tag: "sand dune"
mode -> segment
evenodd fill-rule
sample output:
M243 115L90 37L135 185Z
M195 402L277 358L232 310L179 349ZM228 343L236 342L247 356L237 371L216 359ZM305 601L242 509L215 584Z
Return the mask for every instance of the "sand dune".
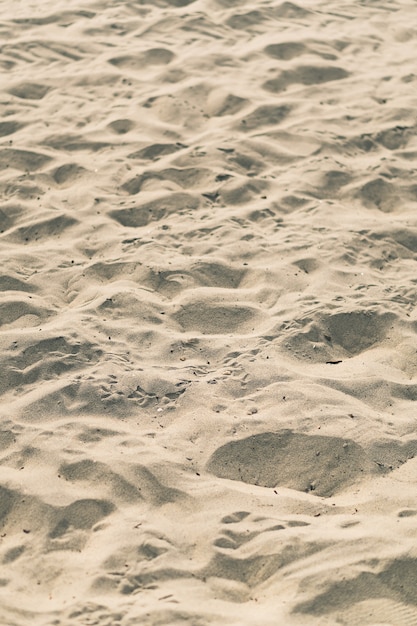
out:
M262 625L417 625L416 421L417 377L416 255L417 251L416 114L417 8L411 0L280 1L193 0L25 2L18 0L1 6L0 233L0 395L0 623L5 626Z

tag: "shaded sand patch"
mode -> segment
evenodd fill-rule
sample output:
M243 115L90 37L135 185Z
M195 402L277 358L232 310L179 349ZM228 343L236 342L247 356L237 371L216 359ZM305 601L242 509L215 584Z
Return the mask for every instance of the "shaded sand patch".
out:
M198 331L203 334L214 335L221 334L238 333L249 334L255 331L255 328L262 317L260 313L256 308L244 304L232 303L211 303L203 300L199 301L184 302L176 313L173 314L173 318L177 321L185 331Z
M417 559L404 556L382 564L376 563L372 564L367 572L363 572L352 578L334 583L311 601L299 604L295 609L296 612L305 613L312 615L324 615L330 613L336 613L350 607L353 598L355 602L353 608L353 618L362 614L363 623L376 623L368 621L363 613L365 608L372 609L372 614L379 614L382 623L411 624L415 622L417 600L415 596L415 586L417 582ZM381 610L381 604L374 604L369 602L376 599L383 600L382 605L385 611Z
M338 312L331 315L313 315L313 321L308 317L295 325L303 327L298 330L290 330L287 336L283 340L283 344L292 355L301 358L307 358L316 362L330 362L349 358L363 353L375 346L379 346L389 338L389 332L393 333L398 321L396 315L389 313L382 313L368 309L344 312Z
M328 497L350 486L360 477L376 472L378 468L368 457L364 450L352 440L314 435L307 435L286 430L275 433L264 433L228 443L216 450L208 462L207 469L218 477L236 480L255 485L272 488L281 486Z

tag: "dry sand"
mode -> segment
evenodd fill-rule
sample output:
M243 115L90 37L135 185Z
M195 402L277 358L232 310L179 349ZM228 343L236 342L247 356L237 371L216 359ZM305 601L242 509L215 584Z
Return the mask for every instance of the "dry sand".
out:
M274 0L100 0L12 0L1 2L0 290L1 423L0 500L0 626L313 625L417 625L417 444L416 421L417 377L417 245L416 112L417 6L414 0L301 0L296 4Z

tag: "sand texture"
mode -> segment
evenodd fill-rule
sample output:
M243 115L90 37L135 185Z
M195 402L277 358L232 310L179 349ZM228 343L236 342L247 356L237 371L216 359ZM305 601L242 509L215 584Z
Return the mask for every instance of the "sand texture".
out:
M417 174L417 2L411 0L92 0L4 0L0 4L0 394L0 626L417 626Z

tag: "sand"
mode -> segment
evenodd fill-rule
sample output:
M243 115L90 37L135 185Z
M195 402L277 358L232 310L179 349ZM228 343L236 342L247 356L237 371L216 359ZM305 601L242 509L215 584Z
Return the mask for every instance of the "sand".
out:
M416 420L417 378L417 178L416 104L417 6L414 0L251 0L85 0L16 0L1 3L0 272L0 626L189 626L417 625L417 443Z

